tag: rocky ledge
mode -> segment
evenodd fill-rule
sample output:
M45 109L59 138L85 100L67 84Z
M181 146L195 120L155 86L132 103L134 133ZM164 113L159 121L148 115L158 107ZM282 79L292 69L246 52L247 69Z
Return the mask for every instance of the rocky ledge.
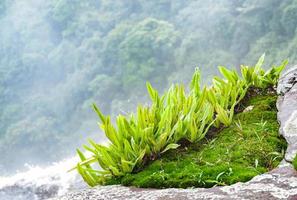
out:
M122 200L126 199L133 200L147 200L163 200L210 199L270 199L297 199L297 173L291 164L297 152L297 65L281 75L277 89L279 96L280 94L277 105L278 109L278 119L280 123L280 134L287 140L288 146L287 150L285 154L285 158L278 167L270 172L257 176L248 182L244 183L239 183L229 186L208 188L178 189L144 189L131 187L117 186L102 186L71 192L61 197L55 199L60 200L85 200L89 199L98 200Z

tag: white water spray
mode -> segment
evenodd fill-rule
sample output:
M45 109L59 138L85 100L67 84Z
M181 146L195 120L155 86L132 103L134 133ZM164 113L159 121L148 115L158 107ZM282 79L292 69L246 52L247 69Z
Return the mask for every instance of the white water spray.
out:
M63 160L59 162L55 163L48 167L44 168L37 166L27 166L28 170L24 172L21 172L9 177L0 177L0 200L37 200L46 199L57 196L62 195L71 190L80 188L85 186L82 182L80 178L75 171L71 172L66 172L77 164L78 158L73 156L72 158Z

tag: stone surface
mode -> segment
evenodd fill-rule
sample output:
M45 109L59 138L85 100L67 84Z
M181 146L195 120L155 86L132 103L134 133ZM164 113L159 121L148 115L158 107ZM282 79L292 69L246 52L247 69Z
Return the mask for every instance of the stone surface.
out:
M279 80L277 89L277 93L281 95L283 95L289 91L297 82L297 66L290 67L287 71L283 72Z
M90 199L99 200L122 200L126 199L135 200L176 200L209 199L286 199L297 199L297 173L290 164L285 164L287 165L276 169L268 173L255 177L250 181L246 183L238 183L230 186L220 187L215 187L207 189L202 188L188 189L164 189L160 190L154 189L144 189L120 186L101 186L94 188L70 193L58 199L61 200L86 200Z
M278 119L280 123L280 134L287 140L288 146L285 157L286 160L290 162L293 160L297 152L297 83L297 65L281 76L278 86L278 91L279 95L283 95L278 98L277 106L278 108ZM290 87L288 86L290 83Z
M277 90L279 96L277 104L278 110L278 119L280 123L280 133L285 138L288 143L288 147L284 159L277 168L267 173L255 177L251 180L245 183L238 183L228 186L208 188L176 189L143 189L131 187L117 186L102 186L71 192L63 196L55 199L64 200L86 200L90 199L97 200L122 200L126 199L133 200L170 200L205 199L257 199L261 200L268 199L297 199L297 173L290 164L297 152L297 70L297 66L291 68L281 76Z

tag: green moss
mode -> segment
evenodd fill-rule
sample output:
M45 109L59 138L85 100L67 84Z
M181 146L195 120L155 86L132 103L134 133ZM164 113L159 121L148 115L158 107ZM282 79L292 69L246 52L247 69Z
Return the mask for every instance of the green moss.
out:
M279 136L278 131L279 127L276 116L277 112L275 104L277 96L272 94L264 94L256 97L252 97L242 106L253 106L252 111L244 112L235 115L233 122L230 127L224 129L215 136L214 139L205 140L199 143L167 152L159 159L149 164L140 172L133 174L129 174L117 179L108 180L107 184L116 184L131 185L139 187L164 188L173 187L179 187L183 188L192 187L211 187L215 185L229 185L238 182L244 182L259 174L266 172L277 166L283 157L282 153L286 147L286 143L284 139Z

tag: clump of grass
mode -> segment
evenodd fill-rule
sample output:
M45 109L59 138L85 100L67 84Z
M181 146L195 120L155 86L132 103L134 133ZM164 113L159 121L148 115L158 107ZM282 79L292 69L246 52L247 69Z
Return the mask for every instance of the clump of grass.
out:
M194 144L204 139L210 129L217 129L230 126L233 120L234 114L238 105L246 95L247 90L254 87L262 89L267 88L273 88L277 82L280 73L286 65L286 61L279 66L273 66L270 70L266 71L261 67L264 61L264 54L259 60L254 67L241 66L241 76L234 70L229 70L224 67L218 67L223 77L213 77L213 83L211 87L200 87L200 71L196 70L193 76L190 86L190 94L186 93L183 85L174 85L166 92L162 96L147 82L147 89L152 101L152 105L148 107L139 105L137 108L137 113L126 116L119 115L116 120L116 124L111 123L111 118L102 114L99 108L94 104L94 109L101 121L100 126L109 140L109 144L104 146L89 139L89 145L84 145L84 149L90 152L91 156L87 158L80 150L76 150L81 160L74 169L77 169L84 180L91 186L103 184L110 179L116 177L121 177L139 170L149 162L155 160L168 151L179 147L183 141ZM98 163L102 170L95 170L91 164ZM222 173L217 179L218 179L226 172Z
M244 182L259 174L266 172L277 166L283 157L283 153L286 148L286 141L278 135L279 126L276 115L277 111L275 106L277 97L275 94L265 94L265 92L251 97L240 106L244 107L253 106L252 110L235 114L234 119L230 126L214 134L211 138L205 139L198 143L191 144L187 147L183 147L167 152L159 159L152 162L139 172L125 175L124 177L110 179L106 184L116 184L131 185L139 187L164 188L173 187L179 187L183 188L192 187L211 187L215 185L229 185L238 182ZM295 167L297 163L297 159L295 159Z
M297 170L297 155L296 155L292 163L295 170Z

